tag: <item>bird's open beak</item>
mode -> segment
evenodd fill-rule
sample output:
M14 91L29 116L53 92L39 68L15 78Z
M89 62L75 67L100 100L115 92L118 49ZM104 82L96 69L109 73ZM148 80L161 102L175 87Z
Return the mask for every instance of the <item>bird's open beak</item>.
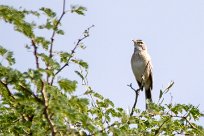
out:
M135 44L135 40L131 40L134 42Z

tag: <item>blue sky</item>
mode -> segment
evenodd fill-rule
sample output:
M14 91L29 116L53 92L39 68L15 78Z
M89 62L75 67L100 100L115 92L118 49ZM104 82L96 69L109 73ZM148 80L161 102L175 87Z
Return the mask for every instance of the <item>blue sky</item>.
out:
M198 0L194 1L190 0L156 0L152 1L148 0L130 0L126 1L112 0L95 1L91 0L87 1L81 0L69 0L65 9L69 10L70 6L76 4L84 6L88 9L85 16L79 16L75 14L66 14L62 22L66 35L57 37L55 49L62 50L68 50L73 48L74 44L86 28L94 24L95 26L90 33L90 37L84 41L87 48L85 51L78 50L77 57L82 58L89 63L89 84L94 90L111 99L116 105L126 109L132 107L134 100L134 92L126 85L132 83L136 88L137 86L131 70L130 59L133 52L133 46L132 39L139 38L144 40L147 45L149 53L152 57L154 82L154 87L152 92L154 101L158 101L159 90L164 88L172 81L176 82L170 92L173 97L173 103L179 103L192 104L200 107L201 111L204 111L204 102L203 98L204 90L204 39L204 0ZM31 42L27 39L22 37L22 35L14 32L11 26L0 21L0 44L15 52L17 58L18 68L25 70L33 65L29 57L31 53L22 48L25 44ZM1 0L1 4L11 5L17 8L21 6L30 9L36 10L43 6L51 8L60 14L62 5L62 1L56 0L46 0L42 1L38 0L33 1L31 0L24 1L16 0ZM73 72L76 67L72 66L64 71L62 75L66 75L71 79L79 79ZM141 93L138 102L138 107L143 109L145 108L144 99L144 93ZM171 95L167 93L165 102L170 102ZM45 34L49 36L50 34Z

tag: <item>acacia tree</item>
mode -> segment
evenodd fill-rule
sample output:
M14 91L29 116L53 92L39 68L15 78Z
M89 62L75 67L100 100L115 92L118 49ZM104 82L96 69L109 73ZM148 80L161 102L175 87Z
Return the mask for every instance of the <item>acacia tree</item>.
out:
M139 95L139 90L135 90L130 84L129 87L136 92L136 96L135 103L129 115L123 108L115 107L113 102L96 92L88 85L87 78L88 64L84 61L75 57L76 50L80 48L84 49L81 43L89 36L89 32L93 25L85 30L82 37L78 39L70 52L54 50L56 35L64 35L64 31L60 29L61 21L66 14L75 13L79 15L84 15L86 8L82 6L72 6L70 10L66 10L65 0L63 2L62 12L59 17L52 9L43 7L36 11L22 9L16 9L10 6L4 5L0 5L0 19L14 27L14 31L21 33L30 40L26 48L32 51L33 59L29 60L34 62L36 65L23 72L14 68L15 61L15 57L11 51L7 50L5 45L0 46L1 60L8 63L0 63L0 135L76 135L150 135L173 135L177 134L196 135L204 135L203 127L195 123L203 116L197 106L181 104L163 104L163 95L167 93L173 84L171 84L165 89L160 91L158 103L149 103L150 111L142 111L136 108L137 98ZM85 90L83 96L78 96L75 94L77 86L77 81L72 81L67 77L58 75L65 69L68 68L70 63L80 66L80 70L74 72L82 79ZM27 21L25 17L29 16L46 17L46 22L40 25ZM48 30L51 34L50 40L46 37L38 36L35 31Z

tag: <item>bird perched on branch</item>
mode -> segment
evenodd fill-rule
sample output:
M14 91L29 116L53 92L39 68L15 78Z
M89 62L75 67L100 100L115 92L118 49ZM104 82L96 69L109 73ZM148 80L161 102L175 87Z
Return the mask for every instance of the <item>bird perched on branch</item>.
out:
M151 102L152 102L152 98L151 91L153 87L152 67L151 59L149 54L148 54L146 45L145 44L142 40L133 40L134 46L134 52L131 59L131 64L133 73L140 89L143 90L144 87L145 91L145 95L146 101L149 100ZM146 104L146 109L148 109L147 104L147 102Z

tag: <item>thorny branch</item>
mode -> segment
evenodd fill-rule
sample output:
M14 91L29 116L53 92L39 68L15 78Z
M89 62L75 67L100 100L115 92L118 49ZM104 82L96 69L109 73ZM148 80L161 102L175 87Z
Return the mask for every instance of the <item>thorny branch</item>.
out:
M58 74L67 66L68 66L71 59L74 55L75 52L77 48L83 40L87 38L88 36L89 38L89 30L93 27L95 26L93 25L91 26L84 31L84 36L82 38L78 39L78 40L74 47L71 51L71 52L70 56L65 64L54 74L51 81L51 85L52 85L55 78L57 74Z

